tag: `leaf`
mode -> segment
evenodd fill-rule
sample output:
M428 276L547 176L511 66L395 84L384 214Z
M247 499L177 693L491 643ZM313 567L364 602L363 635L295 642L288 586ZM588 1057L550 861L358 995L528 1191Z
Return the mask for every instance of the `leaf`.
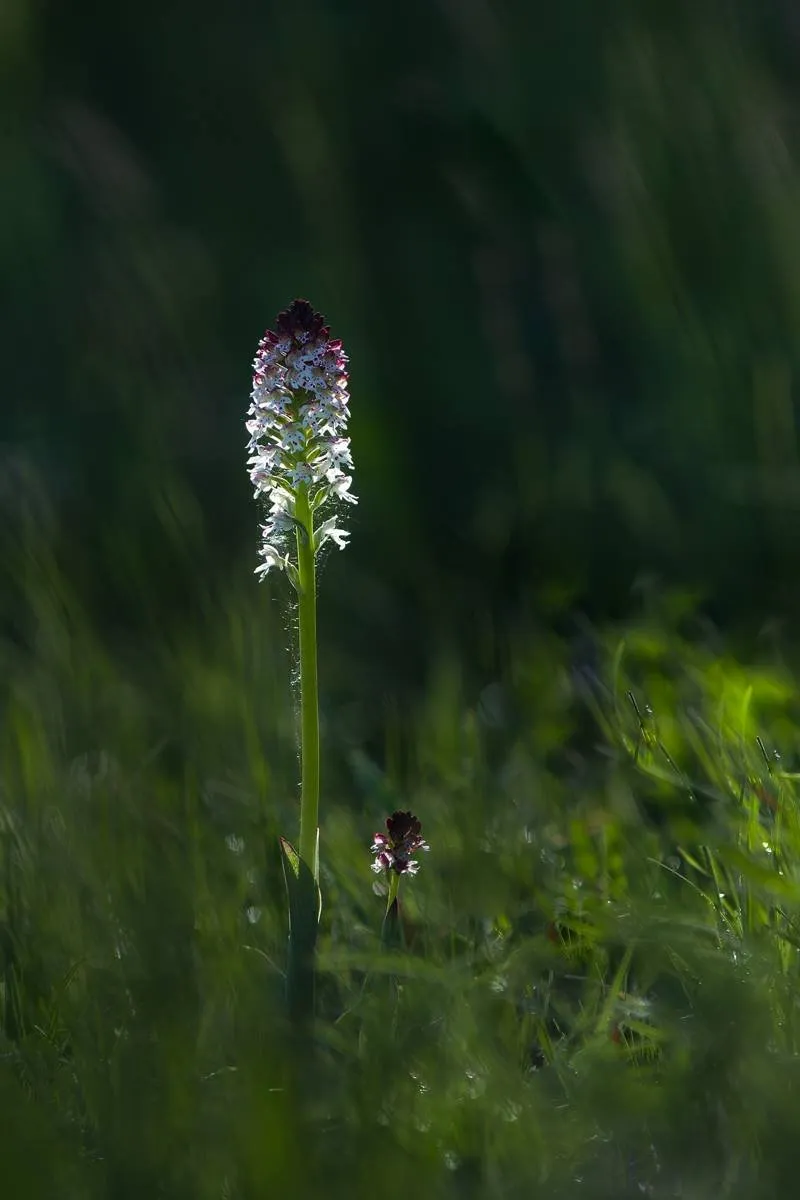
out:
M284 870L287 863L295 879L299 879L300 869L300 861L299 856L293 845L286 839L280 836L280 842L284 857Z
M314 960L321 907L321 894L311 869L301 859L293 845L281 836L280 841L289 912L289 943L287 973L287 1001L290 1017L300 1024L312 1019L314 1006Z
M381 943L385 949L400 949L404 947L403 927L400 912L400 904L399 899L395 897L385 914L381 930Z

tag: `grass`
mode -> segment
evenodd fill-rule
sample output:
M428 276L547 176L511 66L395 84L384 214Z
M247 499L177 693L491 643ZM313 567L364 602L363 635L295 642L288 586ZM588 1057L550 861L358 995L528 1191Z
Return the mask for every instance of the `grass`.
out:
M468 1197L781 1196L791 1188L799 1082L797 993L800 899L795 681L784 664L745 666L709 635L688 637L688 614L667 610L594 635L591 667L551 633L519 634L506 676L477 691L455 654L432 665L427 691L388 731L384 755L338 739L335 716L323 708L321 881L324 895L315 1043L298 1047L284 1017L285 914L278 836L298 821L295 719L283 628L259 588L228 596L194 633L142 655L110 653L64 599L43 591L27 646L3 646L0 819L0 1085L4 1117L0 1145L8 1196L253 1198L291 1191L296 1196ZM398 804L419 814L432 851L403 890L406 950L381 949L384 902L370 869L370 836Z

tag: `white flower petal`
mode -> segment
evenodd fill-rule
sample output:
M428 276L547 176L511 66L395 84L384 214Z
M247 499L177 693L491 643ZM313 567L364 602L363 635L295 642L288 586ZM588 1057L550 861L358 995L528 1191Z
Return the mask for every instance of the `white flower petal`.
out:
M332 540L341 549L345 548L349 535L348 531L337 527L335 517L331 517L322 523L315 532L315 549L319 549L328 540Z

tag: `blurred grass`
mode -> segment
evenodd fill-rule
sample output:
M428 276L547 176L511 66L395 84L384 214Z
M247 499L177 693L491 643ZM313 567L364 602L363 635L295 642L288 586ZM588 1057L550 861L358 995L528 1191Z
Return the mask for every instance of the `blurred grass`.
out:
M290 1188L299 1196L388 1194L503 1196L778 1195L791 1185L798 1076L797 979L800 942L800 824L794 675L780 659L748 665L698 626L691 598L667 595L618 628L590 631L592 654L542 628L517 629L507 672L476 689L458 657L443 651L415 705L393 719L384 751L367 755L354 727L344 739L327 705L322 839L324 904L317 1045L296 1057L283 1015L284 910L277 837L295 832L297 780L288 629L267 588L237 587L183 637L138 659L110 650L48 578L31 581L28 645L3 645L0 1077L6 1121L0 1139L9 1195L255 1197ZM420 814L432 851L403 892L409 951L387 956L378 945L382 908L369 867L368 840L389 810L401 804Z

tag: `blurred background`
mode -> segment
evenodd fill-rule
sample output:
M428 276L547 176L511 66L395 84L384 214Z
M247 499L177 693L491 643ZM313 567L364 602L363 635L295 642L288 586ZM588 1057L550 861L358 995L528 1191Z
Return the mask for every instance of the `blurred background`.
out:
M800 478L795 408L800 340L799 7L791 0L559 0L302 0L137 0L0 0L0 1159L9 1198L259 1200L270 1194L450 1198L715 1196L771 1200L795 1187L800 1048L797 1028L800 826L794 620L800 598ZM297 829L293 614L285 578L256 584L258 518L244 464L252 357L264 329L298 295L321 310L350 355L356 507L347 552L327 557L320 590L323 739L323 907L316 1074L288 1062L282 979L287 927L276 839ZM385 977L369 838L396 807L414 807L432 849L405 905L412 946L400 985Z
M0 12L1 111L0 268L3 290L0 522L3 618L23 638L26 603L14 594L30 565L35 530L91 620L114 636L136 639L187 625L237 579L249 587L258 522L245 474L243 425L255 344L278 310L299 294L321 309L351 356L357 511L350 550L327 565L322 614L362 688L378 665L399 681L419 673L431 640L468 638L491 674L492 633L523 612L583 611L594 619L627 611L643 584L688 586L718 620L758 622L796 610L800 499L795 412L800 293L796 98L800 26L792 3L571 1L543 8L522 0L417 0L373 6L361 0L307 0L301 8L255 0L228 6L185 0L114 5L4 0Z

